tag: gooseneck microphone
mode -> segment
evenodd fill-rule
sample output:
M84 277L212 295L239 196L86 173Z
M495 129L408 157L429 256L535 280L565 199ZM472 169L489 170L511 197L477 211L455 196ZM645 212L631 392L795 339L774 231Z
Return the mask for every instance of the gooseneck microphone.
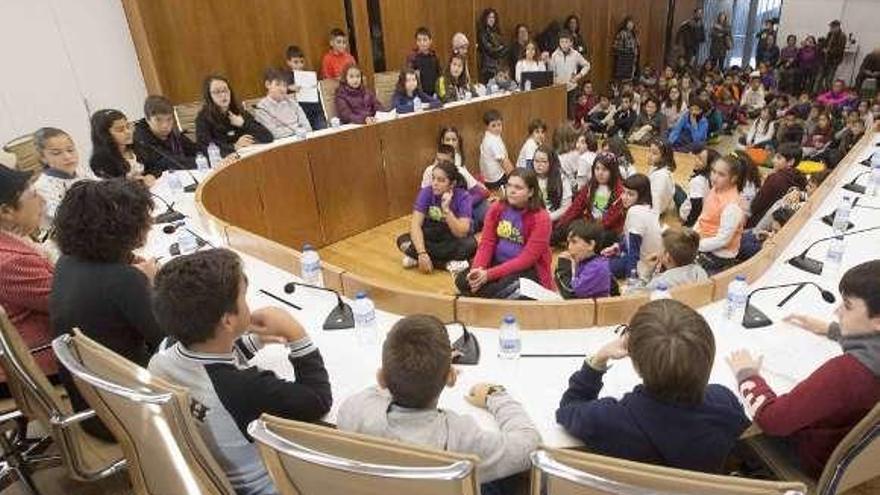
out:
M788 263L797 268L816 275L821 275L823 269L824 263L820 261L807 257L810 250L818 244L832 240L840 237L844 237L872 231L880 230L880 226L876 226L868 228L845 232L841 234L825 237L812 242L802 253L788 260Z
M337 330L354 328L355 326L353 311L350 305L346 304L337 290L331 288L327 288L301 282L292 281L284 285L284 290L285 294L291 294L295 292L297 287L305 287L335 294L337 298L337 305L328 315L323 326L323 330Z
M199 184L199 182L195 176L190 170L183 167L181 165L177 160L177 158L169 154L165 151L156 146L141 139L134 141L139 145L146 147L160 155L167 161L173 164L171 170L179 171L183 171L187 173L194 182L184 187L184 192L189 193L195 192Z
M176 222L184 219L185 215L173 208L173 203L169 203L159 195L152 192L148 193L154 198L158 199L166 208L166 211L153 218L155 223L160 224Z
M834 218L837 212L837 207L829 213L821 218L822 222L829 226L833 227L834 223ZM856 208L861 197L855 197L852 201L851 206L852 208ZM846 226L844 230L848 231L856 226L852 222L848 221Z
M871 173L871 171L866 171L860 173L849 182L843 186L843 189L860 194L864 194L866 191L866 186L857 183L860 178L866 175Z
M748 295L746 300L745 311L743 318L742 325L746 328L750 329L763 327L772 324L772 320L758 308L752 305L750 301L752 296L757 293L768 290L792 287L797 287L796 291L783 300L780 306L786 302L805 286L810 285L818 289L824 301L830 304L834 303L836 299L833 293L812 282L805 281L793 283L776 285L757 288L751 291Z

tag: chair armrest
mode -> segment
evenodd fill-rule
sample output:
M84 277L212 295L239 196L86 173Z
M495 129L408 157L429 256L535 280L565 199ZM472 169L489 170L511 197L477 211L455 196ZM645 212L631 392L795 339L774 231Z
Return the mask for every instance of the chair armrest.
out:
M96 416L96 414L93 409L90 409L82 411L66 416L56 416L51 418L50 422L53 426L57 426L61 428L66 428L76 423L79 423Z
M52 348L52 346L51 342L44 344L30 349L30 353L33 354L47 350Z

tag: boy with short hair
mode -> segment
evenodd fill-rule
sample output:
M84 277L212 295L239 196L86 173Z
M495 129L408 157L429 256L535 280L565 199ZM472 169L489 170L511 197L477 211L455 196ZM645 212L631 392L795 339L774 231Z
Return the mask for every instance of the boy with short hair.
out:
M670 289L674 287L708 279L708 273L695 261L699 250L700 235L695 231L689 228L671 228L664 231L662 235L663 252L656 255L656 262L663 271L655 272L645 288L649 290L655 290L661 283Z
M264 74L264 84L268 94L256 104L253 112L255 119L270 131L275 139L280 139L295 135L299 128L309 133L312 129L309 120L304 111L294 98L288 96L288 85L284 72L270 67Z
M339 79L343 69L350 64L356 64L356 59L348 52L348 41L346 33L342 30L338 28L333 28L329 34L329 42L330 48L323 57L321 67L321 79Z
M750 425L735 394L721 385L708 383L714 359L715 341L708 324L699 313L678 301L667 299L649 302L641 307L632 318L625 334L609 342L586 360L581 369L573 374L556 413L557 422L596 453L683 469L718 473L741 433ZM633 366L644 382L618 400L608 397L598 399L609 360L621 359L630 356Z
M262 308L251 313L246 300L248 281L243 272L241 259L234 252L224 249L212 249L174 258L161 268L154 280L153 309L161 329L177 339L176 343L154 355L149 364L150 372L188 389L192 400L190 411L208 448L213 452L238 495L275 494L276 490L247 431L248 425L264 413L302 421L318 421L331 409L332 397L328 375L320 353L300 324L285 311L275 308ZM247 364L256 352L268 343L285 343L296 381L281 379L273 373Z
M481 459L476 471L481 482L489 483L526 470L530 467L529 454L540 444L540 435L522 407L502 386L483 383L474 385L466 399L473 405L487 409L497 420L500 431L483 430L473 418L437 408L442 388L454 386L457 374L451 363L452 350L444 323L435 317L426 315L411 315L400 320L392 327L383 345L382 366L377 372L378 387L371 387L346 399L339 408L337 425L340 429L389 438L447 451L477 455Z
M740 102L742 108L750 118L754 118L758 117L760 110L766 106L766 94L761 79L761 75L757 70L751 73L748 86L743 93Z
M436 82L441 72L439 60L435 52L432 47L432 36L430 31L426 27L422 26L417 29L415 33L415 39L416 45L412 52L407 56L406 62L406 66L417 71L422 91L431 96L435 96L435 90Z
M497 91L515 92L519 90L517 83L510 75L510 67L503 61L499 63L494 76L487 81L487 88L495 87Z
M173 105L168 99L160 95L149 95L144 101L144 118L135 123L133 136L135 152L139 160L144 166L145 174L159 177L165 170L190 169L196 169L195 157L200 152L200 148L192 140L180 133L176 124Z
M503 131L503 120L499 111L492 109L483 114L483 119L486 129L480 148L480 169L483 181L487 188L492 191L499 190L506 182L507 176L515 167L510 160L503 140L501 136Z
M803 468L814 476L819 474L836 446L846 435L880 400L880 261L874 260L853 267L844 274L839 284L839 291L843 300L835 312L839 322L829 322L797 313L786 317L785 321L836 341L842 346L843 354L827 361L809 376L798 384L788 394L776 395L760 374L762 357L753 357L748 350L740 350L731 354L727 360L739 384L739 390L753 414L754 421L765 434L786 439L793 443Z
M285 73L289 93L294 94L294 99L301 88L296 84L295 75L295 71L307 71L304 53L300 47L295 45L290 45L286 51L285 58L288 69ZM304 102L298 100L299 105L307 115L310 125L313 130L319 130L327 127L325 116L320 102Z
M774 170L764 181L751 203L749 220L746 225L747 228L752 228L761 220L766 212L773 204L784 196L792 187L803 190L806 186L806 178L796 168L804 155L800 144L790 143L782 143L778 147L772 159Z
M528 127L529 135L522 146L516 164L517 168L532 168L533 157L538 147L545 143L546 136L546 124L541 118L537 118L530 121Z
M591 64L578 51L573 49L573 37L571 31L563 30L559 33L558 42L558 47L552 54L548 63L548 69L554 73L554 84L566 84L567 90L567 109L569 117L573 115L578 85L580 81L586 77L591 68Z

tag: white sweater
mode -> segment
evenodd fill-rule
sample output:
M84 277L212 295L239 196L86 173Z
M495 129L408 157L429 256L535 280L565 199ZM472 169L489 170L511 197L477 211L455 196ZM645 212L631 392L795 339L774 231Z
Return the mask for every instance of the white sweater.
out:
M711 237L702 237L699 246L699 251L713 254L720 258L731 259L737 256L737 251L733 250L724 249L736 233L741 223L744 222L745 216L740 207L734 203L730 203L724 209L722 213L718 230L715 236Z
M675 183L670 170L665 167L658 169L652 167L649 176L652 198L652 209L659 215L661 215L670 208L673 203L673 198L675 191Z
M56 211L66 193L73 184L83 178L76 176L70 176L64 173L50 168L46 168L34 184L34 187L38 193L45 201L45 208L41 227L48 228L54 219Z

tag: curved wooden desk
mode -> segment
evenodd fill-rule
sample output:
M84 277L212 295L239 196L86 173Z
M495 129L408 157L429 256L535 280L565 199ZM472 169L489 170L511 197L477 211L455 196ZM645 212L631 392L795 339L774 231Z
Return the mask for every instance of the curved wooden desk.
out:
M413 194L421 179L424 166L435 153L438 129L443 125L455 125L464 135L466 163L478 164L477 153L483 130L481 114L492 107L503 112L508 149L516 149L531 118L542 118L551 126L565 119L565 89L560 86L477 101L267 148L213 173L198 187L197 202L202 212L225 236L230 247L254 256L291 273L300 273L300 248L305 242L321 247L375 227L387 221L410 213ZM342 268L322 261L325 285L352 297L359 291L367 291L380 308L398 314L427 313L446 321L458 320L474 326L495 328L505 314L515 315L524 329L582 328L626 322L648 298L648 294L558 302L487 300L407 290L358 275L356 268ZM840 178L843 167L838 167L777 235L752 259L714 276L709 281L675 288L671 295L695 308L725 297L728 283L739 274L752 281L765 271L799 231ZM869 132L847 157L857 156L873 137Z

